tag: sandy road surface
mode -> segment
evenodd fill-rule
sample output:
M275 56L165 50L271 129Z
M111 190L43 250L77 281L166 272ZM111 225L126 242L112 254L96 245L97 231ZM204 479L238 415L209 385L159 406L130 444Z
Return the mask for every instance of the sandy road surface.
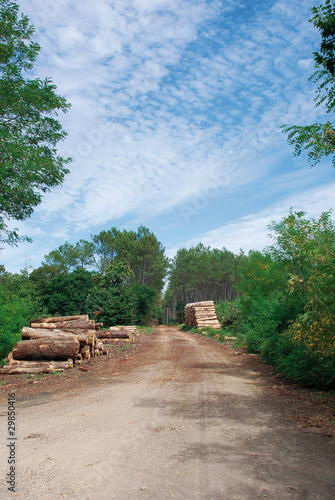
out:
M284 500L294 498L331 500L335 498L335 453L334 439L307 431L295 422L285 420L283 402L271 396L271 389L260 374L245 367L238 358L227 354L223 346L196 335L181 332L174 328L161 327L151 340L148 348L132 357L138 360L112 376L108 372L100 384L94 383L76 393L70 391L44 395L40 393L17 402L18 437L16 451L18 459L16 493L9 493L4 479L7 471L7 431L5 407L1 406L1 431L2 437L0 499L78 499L82 500L167 499L250 499L267 498Z

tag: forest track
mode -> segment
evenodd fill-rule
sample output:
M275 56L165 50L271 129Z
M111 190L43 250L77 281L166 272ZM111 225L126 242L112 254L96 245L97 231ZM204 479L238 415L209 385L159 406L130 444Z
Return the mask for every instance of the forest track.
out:
M85 500L136 500L195 499L250 500L262 498L286 500L291 498L332 500L335 496L334 462L335 442L328 419L329 405L324 396L305 392L280 382L271 369L260 362L255 356L247 355L200 335L182 332L173 327L159 327L154 335L143 338L138 345L114 359L106 357L87 367L87 372L76 370L63 377L44 376L39 384L30 384L21 376L1 376L1 409L1 474L0 497L6 499L59 500L67 498ZM8 492L5 477L8 470L6 395L10 390L16 392L17 442L16 493Z

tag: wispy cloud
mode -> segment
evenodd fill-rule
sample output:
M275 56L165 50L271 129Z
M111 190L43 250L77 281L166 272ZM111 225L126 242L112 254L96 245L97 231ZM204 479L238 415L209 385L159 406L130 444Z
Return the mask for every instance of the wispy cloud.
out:
M102 0L77 2L65 0L21 0L20 6L36 27L36 35L42 49L34 74L42 77L51 76L59 91L72 103L72 110L61 119L69 135L59 149L62 154L72 156L74 161L64 184L46 195L30 221L22 225L27 235L35 231L49 235L49 240L30 247L30 252L39 254L41 245L48 249L51 242L58 246L66 239L88 236L98 228L118 225L119 221L139 221L150 226L151 218L186 211L197 200L208 199L210 204L215 201L248 196L258 183L266 191L277 191L277 197L284 195L272 182L273 177L289 175L302 166L294 161L279 126L285 123L307 123L315 120L320 110L313 106L314 88L307 80L313 68L312 52L318 45L318 34L308 21L315 0L270 0L265 10L262 1L170 0ZM297 193L310 188L295 178ZM179 225L191 223L180 216ZM235 219L229 212L227 222ZM316 182L319 187L322 181L320 176ZM248 213L254 213L251 205Z
M196 245L200 242L212 248L225 248L237 254L241 249L247 253L250 250L262 250L271 244L271 239L269 239L270 230L268 228L269 224L273 221L279 222L282 218L288 215L290 208L294 211L305 211L307 217L318 218L322 212L328 211L335 208L334 199L335 181L326 187L318 188L305 191L299 195L290 196L276 203L270 205L266 208L257 212L249 214L208 232L198 235L188 241L179 242L177 246L166 249L170 258L175 254L178 249L183 247L188 248Z

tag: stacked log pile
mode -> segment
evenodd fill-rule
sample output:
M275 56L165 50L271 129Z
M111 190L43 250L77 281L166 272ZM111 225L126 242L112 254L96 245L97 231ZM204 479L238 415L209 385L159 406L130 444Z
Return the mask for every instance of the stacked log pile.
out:
M200 302L190 303L185 306L185 325L194 327L198 328L202 328L207 326L216 329L222 328L217 318L215 308L214 301L204 301Z
M109 328L109 330L100 330L96 331L98 339L104 344L107 344L113 342L127 342L134 343L134 337L137 331L136 326L114 326Z
M56 371L62 371L91 358L93 356L98 356L102 354L108 354L108 348L99 341L96 334L96 326L94 321L89 319L87 315L79 316L68 316L44 318L32 320L29 327L23 327L22 332L22 341L19 341L7 358L8 365L3 368L2 372L11 374L22 373L53 373ZM100 323L97 328L101 327Z

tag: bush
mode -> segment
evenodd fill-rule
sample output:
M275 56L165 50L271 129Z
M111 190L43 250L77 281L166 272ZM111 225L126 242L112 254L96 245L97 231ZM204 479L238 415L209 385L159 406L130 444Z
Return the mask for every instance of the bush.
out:
M73 315L86 314L85 300L88 293L93 285L92 278L92 274L84 269L79 268L70 273L63 272L54 278L46 285L43 297L43 303L50 315Z
M23 326L27 326L32 318L37 316L41 311L41 305L33 285L30 284L25 274L17 275L13 275L6 274L6 276L1 276L0 283L0 359L5 358L21 338L21 331Z
M235 331L239 329L242 317L242 313L240 299L238 298L233 301L221 301L215 304L215 308L218 319L222 327L230 331Z
M333 298L335 293L335 283L333 271L335 252L335 227L329 213L323 213L318 221L303 219L304 213L291 213L278 224L273 223L270 227L274 232L275 245L266 252L251 252L240 270L240 302L243 322L239 334L239 342L247 346L248 350L260 354L261 358L274 365L290 379L310 387L333 389L335 385L335 309Z

